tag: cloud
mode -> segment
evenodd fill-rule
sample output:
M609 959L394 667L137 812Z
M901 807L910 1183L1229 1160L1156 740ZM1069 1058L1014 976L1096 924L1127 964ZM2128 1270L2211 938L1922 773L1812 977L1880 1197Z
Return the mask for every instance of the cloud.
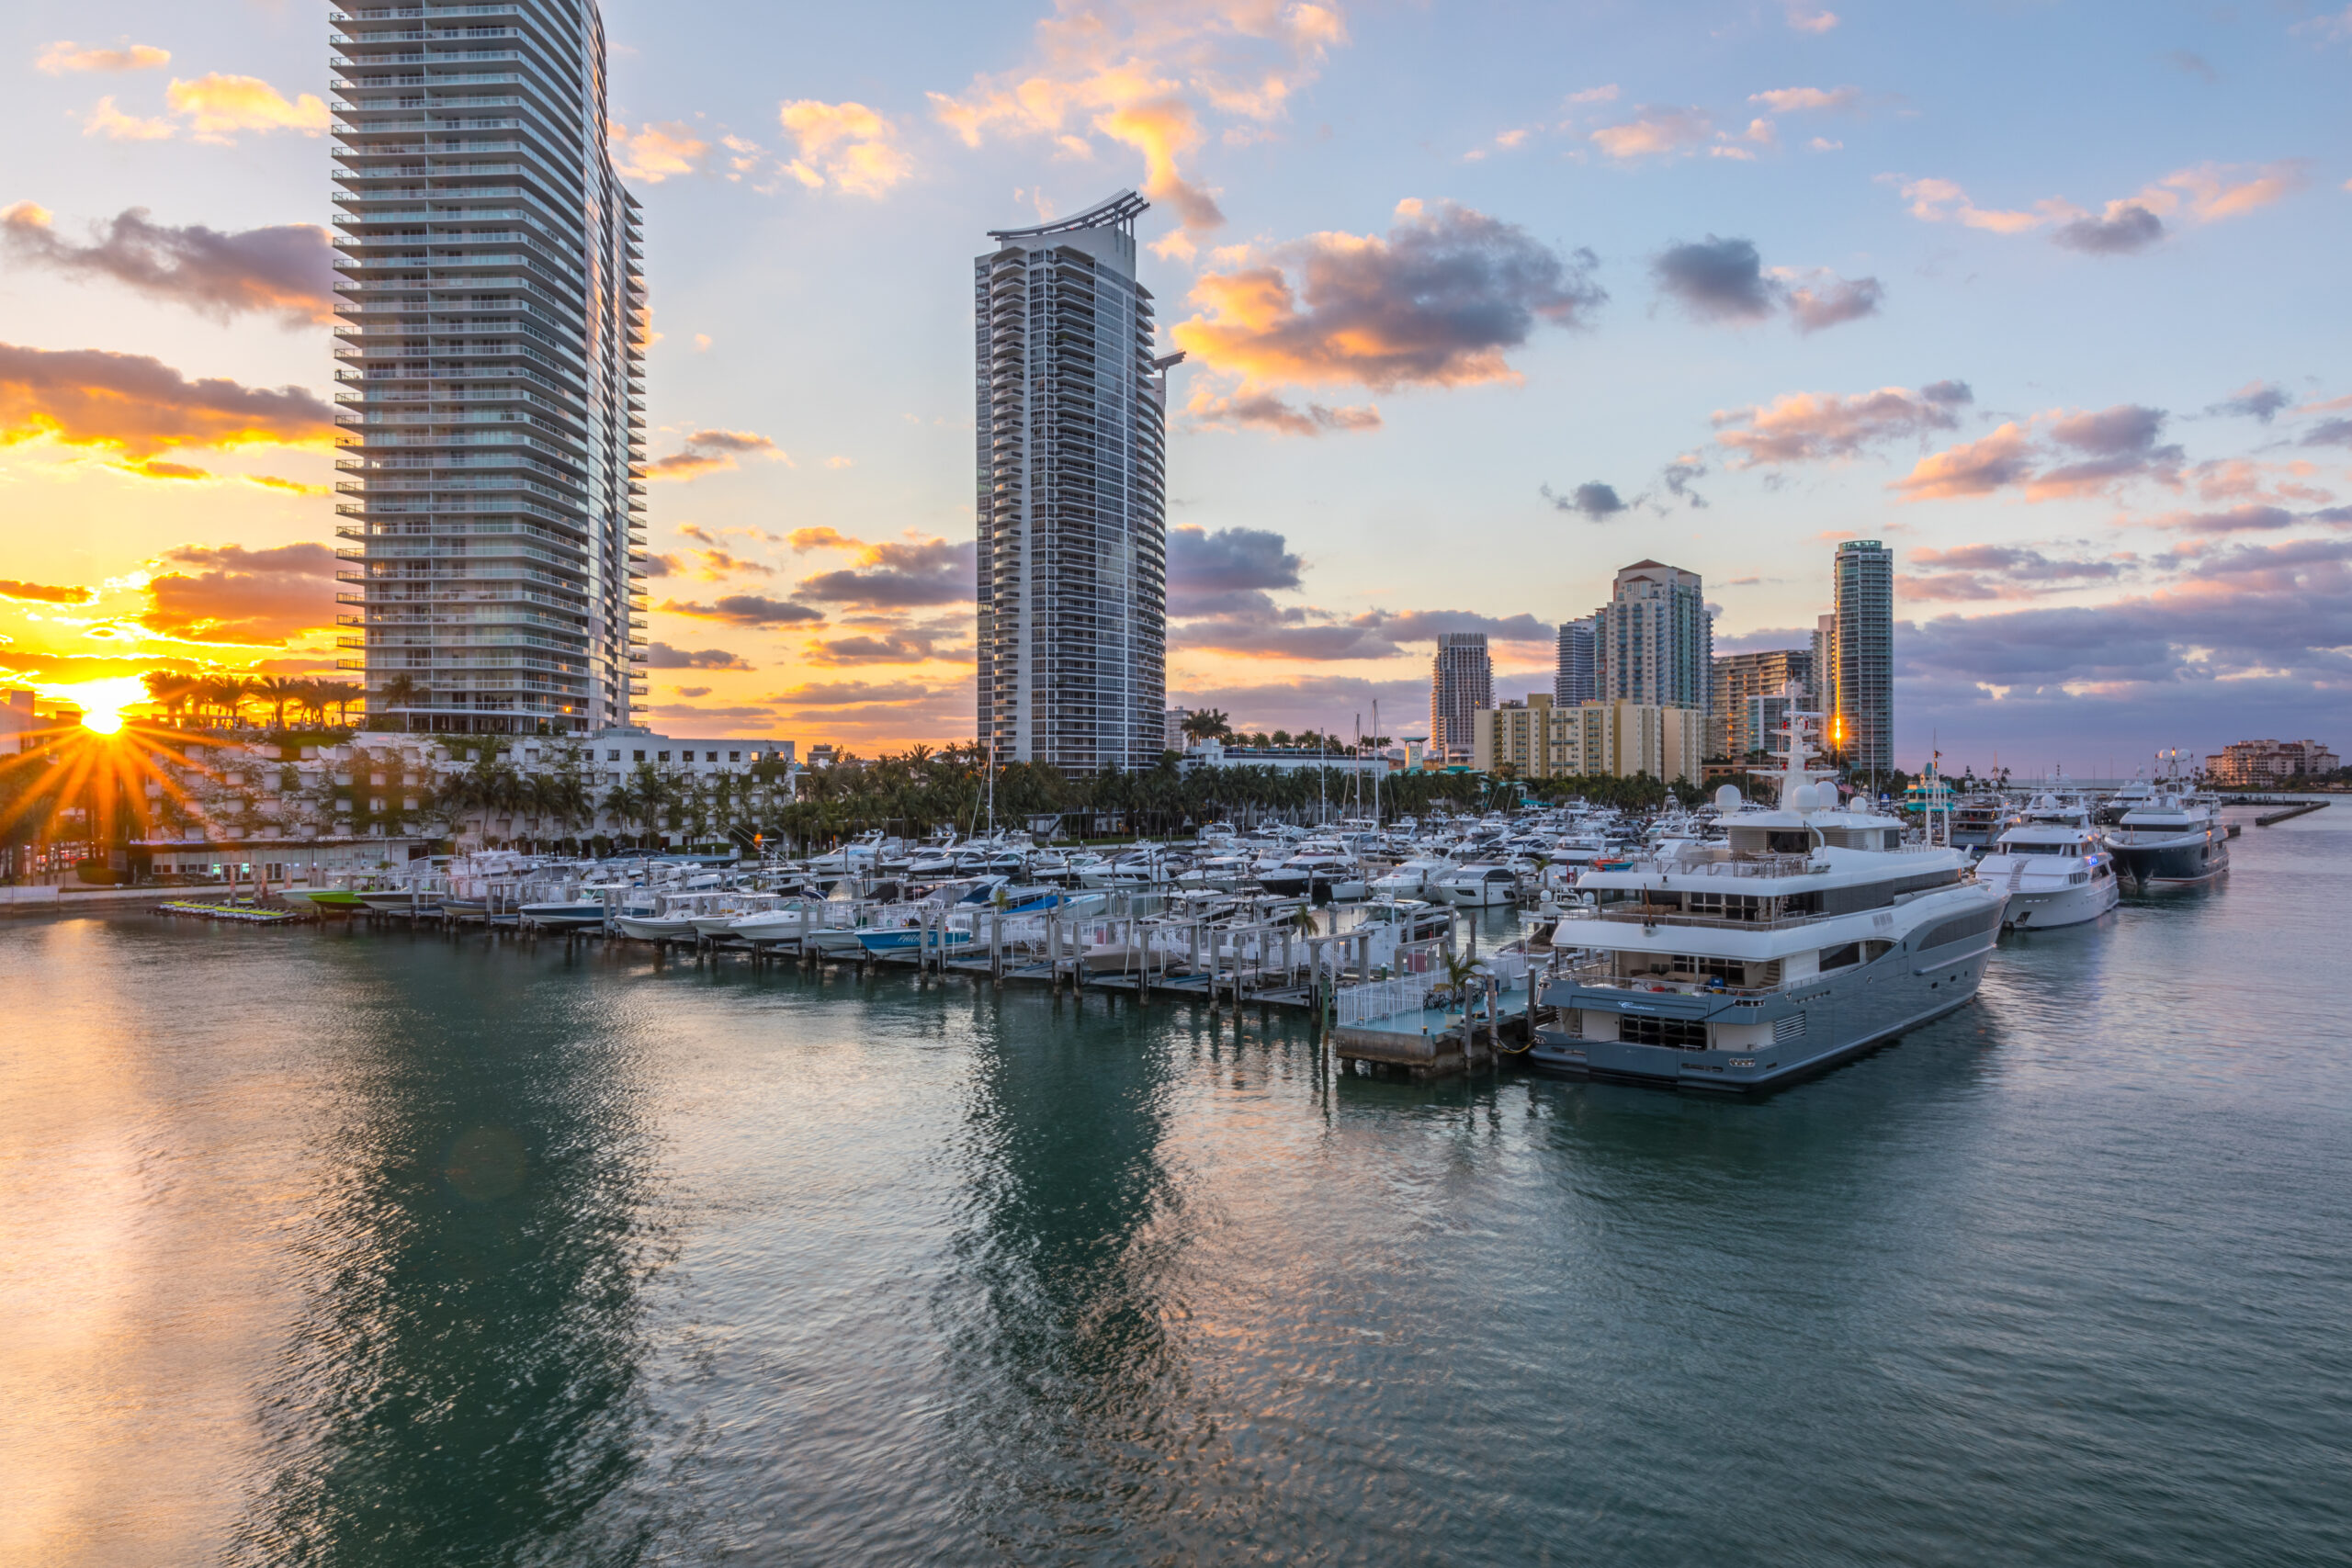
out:
M2352 446L2352 419L2338 418L2323 422L2312 427L2302 435L2298 444L2306 447L2335 446Z
M161 635L192 642L275 647L334 624L336 557L325 544L300 543L260 550L236 545L179 547L165 551L154 564L159 570L143 584L149 605L138 617L140 626Z
M779 107L780 126L795 141L798 154L786 165L786 172L813 189L829 184L851 194L877 197L912 175L912 160L897 143L898 131L890 121L861 103L827 104L814 98L786 102Z
M167 108L187 121L189 130L200 140L225 140L232 131L291 130L313 136L327 130L331 120L326 104L315 95L302 94L290 102L267 83L255 77L212 73L191 81L172 80L165 92Z
M2250 532L2274 532L2304 520L2292 512L2272 504L2246 503L2225 511L2199 513L2176 512L2145 520L2145 525L2202 536Z
M1758 321L1785 310L1797 330L1807 334L1875 313L1883 298L1883 288L1874 276L1849 280L1821 270L1806 273L1786 268L1764 269L1758 248L1749 240L1708 235L1703 242L1674 243L1653 259L1652 274L1660 289L1700 321L1738 323Z
M1566 495L1555 494L1547 485L1540 487L1540 492L1557 510L1579 515L1592 522L1602 522L1628 508L1612 486L1596 480L1578 485Z
M1987 615L1951 615L1896 626L1897 706L1915 735L1933 725L1949 752L1958 744L2001 745L2006 754L2027 743L2138 749L2150 735L2203 735L2210 742L2305 723L2314 711L2341 711L2352 690L2352 655L2345 632L2352 621L2352 539L2314 539L2235 546L2182 558L2180 578L2145 594L2088 606L2042 606Z
M1204 386L1196 389L1183 411L1197 429L1261 428L1279 434L1314 436L1334 431L1362 431L1380 428L1384 423L1376 405L1328 406L1315 401L1296 408L1272 392L1257 391L1218 396Z
M68 446L111 446L138 458L175 446L223 448L250 445L327 445L335 433L330 406L301 388L254 389L225 378L188 379L153 357L94 350L48 351L0 344L0 446L49 435Z
M808 663L830 667L923 663L933 661L972 663L974 651L968 647L954 644L951 633L937 627L903 627L877 635L858 635L810 642L803 653Z
M852 682L820 682L803 683L776 694L770 701L783 706L797 708L838 708L876 705L903 705L941 694L933 688L916 682L869 683Z
M35 62L38 69L51 75L92 72L118 73L162 68L172 59L168 50L126 41L115 47L83 46L67 39L49 44Z
M1496 641L1550 646L1556 640L1556 626L1525 614L1500 618L1469 611L1370 611L1350 617L1307 607L1274 607L1270 603L1261 610L1193 619L1170 627L1170 647L1223 652L1244 657L1322 661L1391 659L1404 654L1408 644L1430 644L1442 632L1484 632Z
M707 548L693 552L698 563L700 575L706 581L718 581L728 576L743 574L774 575L776 569L764 563L738 557L721 548Z
M724 596L710 604L665 600L658 606L662 612L693 618L709 619L745 626L770 626L822 623L825 612L808 605L764 596L745 594Z
M673 689L678 696L694 699L708 695L712 688L706 686L680 686Z
M1780 114L1850 109L1860 104L1862 95L1859 86L1847 85L1826 90L1811 87L1775 89L1750 95L1748 101L1764 105L1773 112Z
M1589 139L1610 157L1626 163L1647 157L1668 158L1694 155L1699 149L1709 144L1716 133L1712 119L1701 109L1642 105L1634 119L1592 130Z
M164 480L193 481L212 479L214 475L201 468L154 459L117 465L124 471L144 478Z
M863 541L842 535L830 526L818 526L794 530L786 540L794 550L802 552L817 548L863 548Z
M105 276L148 296L181 304L220 321L246 312L276 314L288 327L333 321L333 248L325 229L299 223L223 232L202 225L173 226L152 223L145 209L133 208L92 229L90 243L81 245L56 234L50 212L28 201L0 210L0 241L17 260L76 276Z
M677 121L643 124L635 133L616 120L608 124L607 136L616 168L625 177L648 184L659 184L671 177L688 175L699 171L710 150L710 142L695 135L691 127Z
M854 568L816 574L801 580L795 592L804 598L877 608L904 608L970 602L976 595L976 547L973 542L911 537L906 542L861 543Z
M1569 104L1577 105L1614 102L1620 96L1620 89L1614 83L1592 88L1586 89L1571 94L1566 100Z
M1132 149L1144 162L1143 194L1174 210L1186 229L1205 231L1224 222L1212 189L1184 173L1184 162L1206 140L1205 114L1227 117L1245 140L1283 118L1292 96L1317 75L1328 51L1347 42L1344 20L1335 6L1295 0L1066 0L1037 24L1033 62L1011 72L977 77L961 96L930 94L935 115L975 148L990 133L1051 139L1067 157L1091 158L1095 135Z
M1824 274L1824 280L1809 286L1789 288L1786 298L1792 318L1800 332L1807 334L1876 313L1884 295L1881 283L1872 276L1852 280Z
M2185 73L2199 75L2210 85L2218 81L2218 73L2201 55L2184 50L2173 50L2162 57L2169 63Z
M77 586L54 586L11 579L0 579L0 598L27 602L60 604L86 604L95 601L97 595L93 590Z
M1301 588L1304 559L1288 548L1285 536L1272 531L1233 526L1210 532L1195 525L1181 525L1169 531L1167 542L1167 602L1170 619L1273 611L1268 592Z
M1952 220L2007 235L2055 225L2054 243L2096 255L2132 254L2152 247L2168 231L2165 220L2181 217L2198 225L2245 215L2282 199L2309 185L2306 161L2293 158L2261 165L2227 164L2211 162L2175 171L2132 196L2109 201L2098 217L2061 197L2043 198L2027 211L1977 209L1961 186L1937 177L1903 182L1900 191L1914 216L1929 222Z
M1690 486L1694 481L1710 472L1700 454L1692 453L1680 456L1659 470L1659 482L1670 496L1684 501L1693 509L1705 509L1710 503Z
M1988 494L2009 485L2022 486L2029 502L2108 493L2123 481L2148 477L2173 487L2181 484L2182 448L2156 444L2166 415L2164 411L2133 404L2121 404L2093 412L2041 415L2027 426L2009 421L1984 438L1923 457L1909 475L1892 487L1910 500L1951 499ZM2048 445L2038 444L2036 434L2046 436Z
M2266 424L2271 423L2277 413L2291 405L2293 399L2284 389L2257 379L2246 384L2226 399L2208 406L2203 412L2208 415L2232 415L2251 417Z
M791 459L771 438L753 433L706 428L685 437L680 451L649 462L645 476L651 480L691 480L708 473L737 468L739 455L761 455L791 464Z
M1797 0L1788 0L1784 12L1786 23L1792 29L1816 35L1825 34L1837 27L1840 19L1837 14L1826 9Z
M1382 391L1404 385L1450 386L1517 378L1504 353L1524 343L1539 323L1577 326L1607 297L1591 276L1598 260L1587 250L1563 257L1518 227L1447 201L1430 208L1407 199L1385 237L1322 232L1201 276L1191 296L1203 311L1171 328L1173 342L1214 369L1241 375L1245 391L1273 384L1362 384Z
M718 649L693 650L676 648L658 640L651 643L645 662L652 669L682 669L746 671L756 668L736 653Z
M1785 394L1768 404L1715 412L1716 442L1740 455L1734 466L1743 468L1851 457L1873 445L1958 427L1955 410L1973 401L1973 394L1965 381L1947 380L1928 384L1917 392L1897 386L1852 396L1803 392Z
M2006 423L1987 436L1921 458L1911 473L1893 487L1911 500L1950 499L1990 493L2003 486L2022 481L2030 474L2035 457L2026 431L2015 423Z
M2052 237L2061 246L2094 254L2132 254L2159 242L2166 232L2160 218L2137 202L2110 202L2107 216L2095 218L2086 216L2064 225Z
M638 569L638 575L649 579L668 577L682 574L684 566L680 557L673 553L654 553L646 556L645 564Z
M171 139L177 134L177 128L168 119L127 115L118 107L113 96L100 97L84 122L84 134L116 141L153 141Z
M1974 544L1941 550L1925 547L1908 551L1906 565L1916 570L1898 578L1897 593L1901 599L1957 601L2024 598L2120 581L2140 571L2138 558L2127 554L2098 558L2051 556L2033 547Z
M1658 287L1702 321L1758 321L1773 313L1781 300L1763 276L1759 252L1751 241L1737 238L1721 239L1710 233L1703 242L1672 244L1653 259L1652 271Z

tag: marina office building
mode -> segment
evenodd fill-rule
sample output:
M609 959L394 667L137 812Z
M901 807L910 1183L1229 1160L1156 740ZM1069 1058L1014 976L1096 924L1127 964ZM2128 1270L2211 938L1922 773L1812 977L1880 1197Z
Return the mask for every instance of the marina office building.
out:
M1149 203L1126 190L1068 220L989 233L998 247L975 258L978 734L998 762L1046 762L1072 774L1153 766L1165 748L1165 374L1182 355L1154 356L1153 296L1137 279L1134 220Z
M637 204L617 181L606 146L605 43L594 0L510 0L501 5L394 6L334 0L337 403L343 430L338 535L345 540L344 668L363 670L370 713L399 712L436 733L574 734L628 725L643 678L642 363L645 313Z

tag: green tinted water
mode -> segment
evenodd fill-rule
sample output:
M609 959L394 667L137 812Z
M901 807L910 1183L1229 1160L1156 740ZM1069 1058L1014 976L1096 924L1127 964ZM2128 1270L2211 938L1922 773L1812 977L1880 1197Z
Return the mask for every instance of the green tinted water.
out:
M2100 927L2007 940L1979 1006L1826 1077L1755 1104L1513 1076L1424 1088L1332 1076L1303 1021L882 976L655 965L638 953L317 931L211 930L138 917L0 927L0 1562L51 1563L1216 1562L1508 1563L2339 1563L2352 1560L2352 1090L2339 1005L2352 810L2245 837L2226 886L2132 903Z

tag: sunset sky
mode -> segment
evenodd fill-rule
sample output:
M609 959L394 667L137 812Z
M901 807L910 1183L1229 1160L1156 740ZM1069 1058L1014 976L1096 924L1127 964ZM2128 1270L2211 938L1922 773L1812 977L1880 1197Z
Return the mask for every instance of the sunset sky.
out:
M2126 773L2156 747L2310 735L2344 746L2352 700L2352 6L2133 3L1279 4L1269 0L807 6L778 0L606 0L616 150L646 211L651 441L656 728L878 748L971 736L972 260L988 230L1070 212L1131 185L1154 199L1139 231L1167 348L1183 348L1170 446L1170 701L1223 707L1250 728L1349 728L1379 699L1388 733L1420 732L1434 633L1488 630L1504 695L1548 688L1553 625L1600 603L1615 568L1650 556L1703 574L1722 649L1800 645L1826 602L1835 541L1877 536L1898 550L1897 757ZM56 692L156 667L325 673L334 644L325 6L312 0L17 0L0 33L8 158L0 209L0 678Z

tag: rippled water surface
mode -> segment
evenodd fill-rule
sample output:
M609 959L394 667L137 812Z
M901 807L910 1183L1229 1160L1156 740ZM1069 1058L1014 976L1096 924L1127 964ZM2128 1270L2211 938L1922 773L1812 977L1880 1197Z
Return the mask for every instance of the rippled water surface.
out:
M1428 1087L1333 1077L1303 1021L882 976L654 964L642 954L429 936L200 929L142 916L0 925L0 1563L849 1563L2340 1564L2352 1560L2352 1082L2344 1029L2352 802L2243 839L2224 886L2132 901L2098 927L2007 939L1979 1005L1832 1075L1753 1104L1514 1075Z

